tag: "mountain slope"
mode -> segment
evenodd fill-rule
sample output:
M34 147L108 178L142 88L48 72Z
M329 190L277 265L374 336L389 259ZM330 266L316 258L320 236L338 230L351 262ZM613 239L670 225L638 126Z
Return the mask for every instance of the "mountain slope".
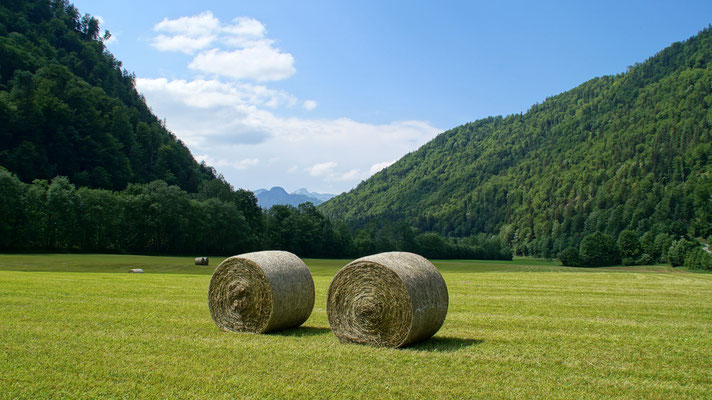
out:
M153 114L135 89L133 76L105 48L103 40L109 37L107 32L100 38L98 20L88 15L81 16L78 10L65 0L5 1L0 6L0 164L16 174L26 183L38 178L48 179L58 175L68 176L76 185L120 190L130 182L142 183L160 179L191 192L197 191L201 181L215 179L214 170L196 162L185 145L175 138Z
M712 33L708 28L683 43L676 43L623 74L596 78L533 107L524 114L486 118L447 131L362 183L356 188L321 205L320 209L328 216L348 221L357 226L406 222L422 230L435 231L452 236L467 236L481 232L498 235L519 254L552 255L570 246L577 246L585 234L601 231L615 237L624 229L634 230L639 237L654 237L659 234L706 236L712 234L712 179L710 133L712 121Z

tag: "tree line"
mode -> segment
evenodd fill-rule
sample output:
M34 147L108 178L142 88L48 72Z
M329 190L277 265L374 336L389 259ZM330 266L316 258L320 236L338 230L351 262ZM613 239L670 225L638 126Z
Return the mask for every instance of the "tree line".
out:
M596 232L585 236L578 247L568 247L557 255L564 266L589 267L594 267L616 265L648 265L662 262L666 262L675 267L683 266L693 270L712 270L712 257L706 243L685 235L672 236L668 233L662 232L655 234L650 230L640 237L633 230L622 230L615 241L611 236L601 232ZM705 242L712 240L711 235Z
M160 180L147 183L132 183L120 191L74 186L67 177L58 176L49 181L37 179L30 184L23 183L17 176L0 167L0 251L39 251L159 254L230 255L266 249L277 249L290 251L302 257L359 257L377 252L399 250L415 252L430 258L459 258L512 259L512 253L495 237L476 236L464 239L447 239L435 233L422 233L404 225L389 229L352 229L342 222L334 222L327 218L311 202L295 206L276 205L267 210L260 209L253 193L242 189L236 190L221 178L203 182L195 194Z

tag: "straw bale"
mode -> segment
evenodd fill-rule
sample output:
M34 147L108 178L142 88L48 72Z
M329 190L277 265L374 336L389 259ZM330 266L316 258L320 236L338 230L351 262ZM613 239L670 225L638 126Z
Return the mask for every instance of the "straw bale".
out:
M387 252L360 258L346 265L335 275L328 289L327 302L327 316L332 330L341 342L356 343L387 347L401 347L430 338L440 329L446 317L448 306L448 291L444 280L433 264L420 255L404 252Z
M314 285L310 271L301 259L294 254L284 251L261 251L238 255L225 259L215 270L209 283L208 303L211 315L216 324L223 330L228 331L261 333L298 326L308 319L313 309L315 296Z

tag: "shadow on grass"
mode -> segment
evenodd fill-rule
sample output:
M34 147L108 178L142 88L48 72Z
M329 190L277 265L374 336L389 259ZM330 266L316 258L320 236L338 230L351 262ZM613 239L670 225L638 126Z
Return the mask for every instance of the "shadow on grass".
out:
M485 341L478 339L466 339L450 337L433 337L427 340L404 348L404 350L408 350L426 352L454 352L476 345L483 343Z
M319 336L331 333L331 330L327 328L311 327L299 326L301 327L292 328L271 332L268 333L272 335L294 337L304 337Z

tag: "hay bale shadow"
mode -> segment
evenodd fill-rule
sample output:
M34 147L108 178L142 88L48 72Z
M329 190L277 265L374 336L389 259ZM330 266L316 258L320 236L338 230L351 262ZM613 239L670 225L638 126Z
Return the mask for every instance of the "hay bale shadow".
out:
M405 350L424 352L454 352L462 350L469 347L483 343L484 341L480 339L468 339L449 337L433 337L425 341L403 348Z
M332 333L329 328L312 327L300 326L301 327L292 328L270 332L266 334L273 335L293 337L304 337L319 336Z

